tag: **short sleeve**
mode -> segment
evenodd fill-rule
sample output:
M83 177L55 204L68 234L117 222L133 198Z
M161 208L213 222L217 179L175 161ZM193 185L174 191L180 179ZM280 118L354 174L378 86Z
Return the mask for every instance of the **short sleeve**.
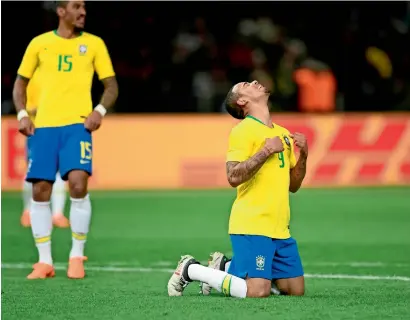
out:
M227 162L231 161L240 162L247 160L251 156L252 144L251 139L250 141L249 136L242 128L235 127L231 132L229 138L229 145L227 155Z
M95 58L94 61L94 66L100 80L110 77L116 76L115 75L115 74L110 56L107 48L103 40L102 39L98 39Z
M26 78L30 79L33 75L38 65L39 61L38 59L39 47L35 38L29 44L25 52L21 63L19 68L17 72L17 74L25 78Z

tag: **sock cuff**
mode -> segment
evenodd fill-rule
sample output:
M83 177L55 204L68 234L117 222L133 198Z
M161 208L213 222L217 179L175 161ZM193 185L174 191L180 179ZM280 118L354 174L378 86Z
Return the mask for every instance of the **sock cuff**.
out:
M70 200L73 202L82 202L86 200L89 200L89 194L88 194L83 198L74 198L70 197Z
M85 241L87 238L87 234L81 233L72 232L72 238L76 239L74 240Z
M228 276L227 274L223 280L222 285L222 292L225 296L229 297L231 294L231 288L232 276L228 274Z
M42 244L47 243L51 241L51 235L45 235L47 236L35 237L35 240L36 244Z

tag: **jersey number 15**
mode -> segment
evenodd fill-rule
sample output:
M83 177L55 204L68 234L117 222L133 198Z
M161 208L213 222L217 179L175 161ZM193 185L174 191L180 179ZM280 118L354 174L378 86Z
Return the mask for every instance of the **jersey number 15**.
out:
M58 58L58 71L61 72L70 72L72 69L72 63L71 58L72 60L72 55L59 55Z

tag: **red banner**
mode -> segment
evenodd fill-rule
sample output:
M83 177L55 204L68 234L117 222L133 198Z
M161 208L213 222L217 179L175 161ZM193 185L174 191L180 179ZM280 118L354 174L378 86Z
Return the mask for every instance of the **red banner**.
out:
M144 189L167 188L221 188L228 187L225 170L225 157L230 129L235 125L236 121L225 115L162 115L158 116L148 115L109 116L105 119L102 128L93 135L94 146L93 151L94 174L90 183L91 189ZM309 146L308 172L303 186L345 186L368 185L410 185L410 113L389 115L378 114L366 115L284 115L274 116L273 121L293 131L303 132L307 137ZM20 190L26 171L25 139L17 130L17 121L13 118L2 118L2 190Z

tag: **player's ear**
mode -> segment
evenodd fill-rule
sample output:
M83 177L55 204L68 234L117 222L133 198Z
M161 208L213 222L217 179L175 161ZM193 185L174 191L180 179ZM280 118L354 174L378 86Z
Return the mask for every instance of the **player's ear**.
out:
M59 17L63 17L65 13L65 9L64 8L59 6L56 10L58 18Z
M241 98L240 97L237 101L237 103L239 106L243 106L246 105L247 101L245 99Z

